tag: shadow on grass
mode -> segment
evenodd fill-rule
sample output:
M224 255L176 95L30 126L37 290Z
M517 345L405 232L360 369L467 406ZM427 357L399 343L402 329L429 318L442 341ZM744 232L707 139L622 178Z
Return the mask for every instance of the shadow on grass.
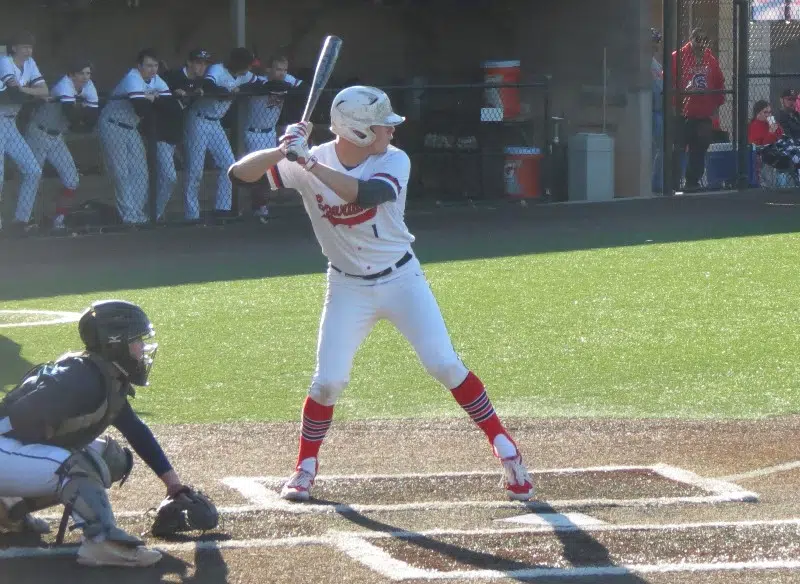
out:
M2 239L0 246L15 252L0 254L0 300L9 300L132 289L320 273L327 267L304 212L292 207L266 225L234 224L223 227L166 228L136 232L69 238L38 237L21 240ZM601 204L520 206L502 202L471 207L416 208L407 214L409 229L419 238L413 247L423 263L428 263L638 245L797 232L800 228L800 194L793 191L772 192L762 191L733 194L627 200Z
M35 364L30 362L21 356L21 346L17 343L4 335L0 335L0 372L0 399L5 392L5 386L10 390L20 382L24 374L32 368Z

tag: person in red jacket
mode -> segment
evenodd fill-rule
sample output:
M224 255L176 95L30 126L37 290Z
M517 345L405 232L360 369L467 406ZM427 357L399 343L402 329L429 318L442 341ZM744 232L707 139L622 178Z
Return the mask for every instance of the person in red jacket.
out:
M763 146L776 143L783 135L783 131L780 125L776 121L769 103L765 100L758 100L754 105L752 118L748 128L748 143L759 146Z
M675 145L677 150L675 159L675 176L679 176L681 161L681 154L688 146L688 155L685 190L696 190L705 171L705 155L712 141L713 132L712 119L718 115L719 107L726 101L723 93L694 93L696 92L720 90L724 89L725 80L718 61L709 48L709 38L702 28L697 28L692 31L690 40L677 51L673 52L671 64L676 93L680 98L680 105L676 107ZM677 53L680 53L680 77L678 80Z

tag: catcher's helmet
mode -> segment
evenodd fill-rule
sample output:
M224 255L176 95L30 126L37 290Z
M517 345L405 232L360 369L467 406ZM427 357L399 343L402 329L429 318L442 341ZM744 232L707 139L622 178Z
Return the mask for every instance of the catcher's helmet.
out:
M140 307L132 303L119 300L96 301L82 314L78 324L80 336L87 350L97 353L117 365L127 376L132 384L146 386L158 344L150 341L138 354L134 354L130 345L132 342L149 340L154 337L154 329L148 317Z
M406 118L393 112L388 95L378 88L365 86L352 86L342 90L335 96L331 109L331 132L340 137L362 147L369 146L376 138L375 133L371 130L371 126L395 126L401 124Z

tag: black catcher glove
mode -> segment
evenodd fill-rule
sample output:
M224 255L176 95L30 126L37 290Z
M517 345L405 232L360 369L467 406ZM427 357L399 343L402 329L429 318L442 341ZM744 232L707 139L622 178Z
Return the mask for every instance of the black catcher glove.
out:
M189 486L182 486L179 490L165 498L156 510L156 517L151 529L152 535L159 537L168 537L181 532L196 530L206 531L215 528L218 524L219 518L217 509L211 499L204 493Z

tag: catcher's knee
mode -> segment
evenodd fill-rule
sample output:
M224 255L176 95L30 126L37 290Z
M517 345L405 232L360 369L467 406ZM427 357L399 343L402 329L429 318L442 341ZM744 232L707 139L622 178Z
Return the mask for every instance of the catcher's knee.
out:
M91 449L99 453L101 457L108 467L111 480L112 483L124 484L133 469L134 461L133 454L129 448L121 446L115 439L108 435L105 435L95 440L90 446Z
M342 393L348 384L348 381L334 381L314 380L309 388L308 395L316 402L324 406L334 406Z
M446 388L451 389L456 387L463 382L469 371L460 359L454 355L451 357L441 357L430 363L425 364L426 370Z

